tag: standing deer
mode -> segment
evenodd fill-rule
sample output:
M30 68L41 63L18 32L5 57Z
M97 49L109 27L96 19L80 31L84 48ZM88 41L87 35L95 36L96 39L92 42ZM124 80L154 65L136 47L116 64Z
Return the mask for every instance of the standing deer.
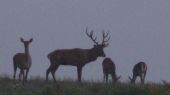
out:
M140 62L136 64L133 69L133 75L132 79L129 75L129 78L131 82L131 83L135 83L136 78L138 77L136 76L139 76L141 80L141 83L144 84L146 74L147 70L147 66L146 63L142 62Z
M93 29L90 33L90 35L88 32L86 27L86 34L94 43L95 44L93 48L89 49L82 49L78 48L72 49L66 49L56 50L48 54L48 58L50 61L50 65L46 72L46 80L48 80L48 76L51 71L52 76L54 80L55 81L56 81L55 74L56 71L60 65L70 65L75 66L77 67L78 81L79 82L81 82L82 70L83 66L87 65L86 64L91 62L97 60L98 57L105 57L105 53L104 53L103 49L109 45L107 42L109 41L110 37L108 37L109 33L106 34L103 30L103 39L101 44L100 44L96 41L97 37L94 38L93 35Z
M107 82L105 83L108 83L108 75L110 74L112 76L112 80L113 82L117 82L120 78L122 76L117 77L116 72L116 67L113 61L109 58L105 58L103 61L102 65L103 67L103 72L104 76L103 80Z
M13 76L14 80L15 80L17 68L19 68L20 69L19 78L21 81L21 77L23 74L23 84L25 80L26 82L27 80L28 73L32 63L32 61L29 51L29 44L33 41L32 37L29 41L24 41L24 39L22 38L20 39L21 41L24 45L25 49L25 53L16 53L18 54L14 55L13 60L14 74ZM26 76L24 71L24 70L26 70Z

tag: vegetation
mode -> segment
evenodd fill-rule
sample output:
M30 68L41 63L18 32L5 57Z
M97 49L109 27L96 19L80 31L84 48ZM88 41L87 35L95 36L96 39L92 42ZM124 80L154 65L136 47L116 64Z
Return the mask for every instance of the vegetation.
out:
M25 85L22 85L22 82L18 81L14 81L11 79L7 77L5 78L0 78L0 95L170 95L170 86L168 85L165 86L160 84L156 84L136 85L132 85L128 83L107 84L106 84L98 82L86 82L80 83L69 80L61 81L57 81L57 83L56 83L52 81L47 82L44 80L40 78L37 78L29 80Z

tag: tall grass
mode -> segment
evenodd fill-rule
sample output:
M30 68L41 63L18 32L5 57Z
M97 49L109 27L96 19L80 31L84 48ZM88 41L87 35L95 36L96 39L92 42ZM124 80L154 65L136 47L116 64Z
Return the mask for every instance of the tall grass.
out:
M170 86L166 86L159 84L147 84L143 85L137 84L138 85L133 85L126 83L109 84L105 84L100 82L87 82L79 83L75 81L70 80L66 80L62 81L60 80L55 83L56 82L51 81L47 82L44 80L40 78L36 78L29 80L23 87L22 82L18 81L14 81L11 79L7 77L3 78L0 78L0 95L170 95Z

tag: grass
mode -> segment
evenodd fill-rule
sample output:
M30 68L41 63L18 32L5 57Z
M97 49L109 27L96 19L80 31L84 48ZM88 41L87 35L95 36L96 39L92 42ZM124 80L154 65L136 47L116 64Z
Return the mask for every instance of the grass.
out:
M152 83L153 84L137 85L133 85L126 83L108 84L106 84L98 82L88 82L78 83L74 81L70 80L59 81L56 83L52 81L47 82L44 80L40 78L37 78L29 80L23 87L22 83L19 81L14 81L11 79L7 77L3 78L0 78L0 95L170 95L170 86L168 85L165 86L160 84L156 84Z

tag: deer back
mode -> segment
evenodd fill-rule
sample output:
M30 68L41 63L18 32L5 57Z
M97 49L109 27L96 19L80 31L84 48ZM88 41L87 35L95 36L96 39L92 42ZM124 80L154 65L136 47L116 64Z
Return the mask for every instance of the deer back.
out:
M65 65L83 65L89 62L94 61L96 60L98 56L91 50L93 49L81 49L75 48L77 49L63 49L54 51L49 54L48 53L48 58L53 62L51 63L55 63Z

